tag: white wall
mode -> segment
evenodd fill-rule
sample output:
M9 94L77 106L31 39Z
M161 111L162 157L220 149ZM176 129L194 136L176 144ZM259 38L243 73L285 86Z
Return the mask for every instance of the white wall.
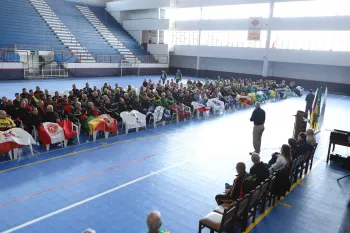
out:
M169 20L167 19L141 19L139 20L124 20L123 23L123 27L127 30L168 30L169 28Z
M175 45L174 50L175 55L192 56L208 57L221 58L228 58L248 60L258 60L262 61L265 54L265 49L255 48L245 48L229 47L195 46L191 46Z
M140 44L142 43L142 31L138 30L128 30L128 31L133 38Z
M107 10L110 11L119 11L138 10L144 9L161 8L170 7L170 0L122 0L124 1L119 1L107 2Z
M197 57L189 56L181 56L173 55L175 56L171 56L170 60L171 62L170 66L173 67L187 68L192 69L196 69L197 63Z
M147 51L151 53L151 54L158 55L168 55L168 45L164 44L148 44L147 47Z
M109 0L66 0L64 1L76 2L82 4L92 5L97 6L106 6L106 2Z
M121 17L123 21L125 20L129 20L146 19L158 19L159 15L159 13L158 9L146 9L144 10L138 10L122 11L121 13Z
M230 20L202 20L180 21L175 21L175 30L248 30L248 23L249 23L248 19L232 19ZM262 24L263 25L262 29L265 30L266 28L266 20L268 19L263 19Z
M336 66L316 65L304 64L290 63L274 62L270 62L269 65L268 75L270 76L291 78L298 79L304 79L309 80L330 82L335 83L339 83L350 84L350 67Z

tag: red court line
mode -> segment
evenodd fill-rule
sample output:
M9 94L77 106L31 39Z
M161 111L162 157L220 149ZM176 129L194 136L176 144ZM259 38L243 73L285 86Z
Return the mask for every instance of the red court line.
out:
M77 183L81 181L86 180L105 173L124 167L143 161L154 157L159 155L161 153L156 153L158 154L155 154L138 159L116 166L97 172L65 183L60 185L55 186L51 188L28 195L11 201L4 203L0 204L0 208L16 203L20 202L27 199L46 193L64 187Z

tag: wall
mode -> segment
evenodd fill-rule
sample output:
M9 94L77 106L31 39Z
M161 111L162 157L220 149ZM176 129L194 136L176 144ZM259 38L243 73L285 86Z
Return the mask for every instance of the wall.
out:
M106 2L109 0L64 0L66 1L75 2L80 4L84 4L96 6L106 6Z
M168 45L164 44L148 44L147 47L147 51L152 54L157 55L167 55L168 53Z
M141 19L139 20L124 20L123 23L123 27L127 30L168 30L169 28L169 20L167 19Z
M170 0L126 0L124 1L119 1L107 2L107 10L110 11L119 11L138 10L144 9L161 8L170 7Z
M147 9L143 10L138 10L122 11L121 13L121 17L122 21L127 20L147 19L158 19L159 15L159 13L158 9Z

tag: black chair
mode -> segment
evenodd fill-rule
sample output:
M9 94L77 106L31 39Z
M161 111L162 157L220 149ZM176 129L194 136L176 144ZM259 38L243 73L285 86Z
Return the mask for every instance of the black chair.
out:
M316 143L313 150L311 155L307 163L307 164L309 167L310 168L306 167L306 173L308 168L310 171L312 168L314 157L314 155L316 151L318 144L319 143Z
M258 208L257 208L260 201L260 199L258 199L262 196L263 192L262 187L263 186L259 185L250 193L251 197L250 204L247 210L246 217L245 215L244 222L244 226L247 226L248 222L248 221L252 216L252 222L255 222L256 214ZM266 191L268 186L266 184ZM265 182L262 183L262 184L263 185Z
M269 184L268 191L266 198L266 199L268 202L268 206L275 205L275 199L276 199L275 195L271 192L273 187L274 187L276 180L276 175L274 174Z

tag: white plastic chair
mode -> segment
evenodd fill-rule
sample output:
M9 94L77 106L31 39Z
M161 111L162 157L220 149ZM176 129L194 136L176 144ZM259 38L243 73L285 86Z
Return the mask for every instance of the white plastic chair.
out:
M78 143L80 146L80 130L79 126L76 125L72 123L72 132L73 132L77 133L76 138L77 136ZM65 140L64 143L64 147L67 147L68 140Z
M154 112L155 113L149 112L145 115L147 116L145 117L150 116L150 120L149 121L153 120L153 124L155 129L156 127L158 122L162 121L162 125L163 123L163 127L165 125L165 121L163 121L161 120L163 119L163 115L165 110L165 108L161 106L159 106L155 108Z

